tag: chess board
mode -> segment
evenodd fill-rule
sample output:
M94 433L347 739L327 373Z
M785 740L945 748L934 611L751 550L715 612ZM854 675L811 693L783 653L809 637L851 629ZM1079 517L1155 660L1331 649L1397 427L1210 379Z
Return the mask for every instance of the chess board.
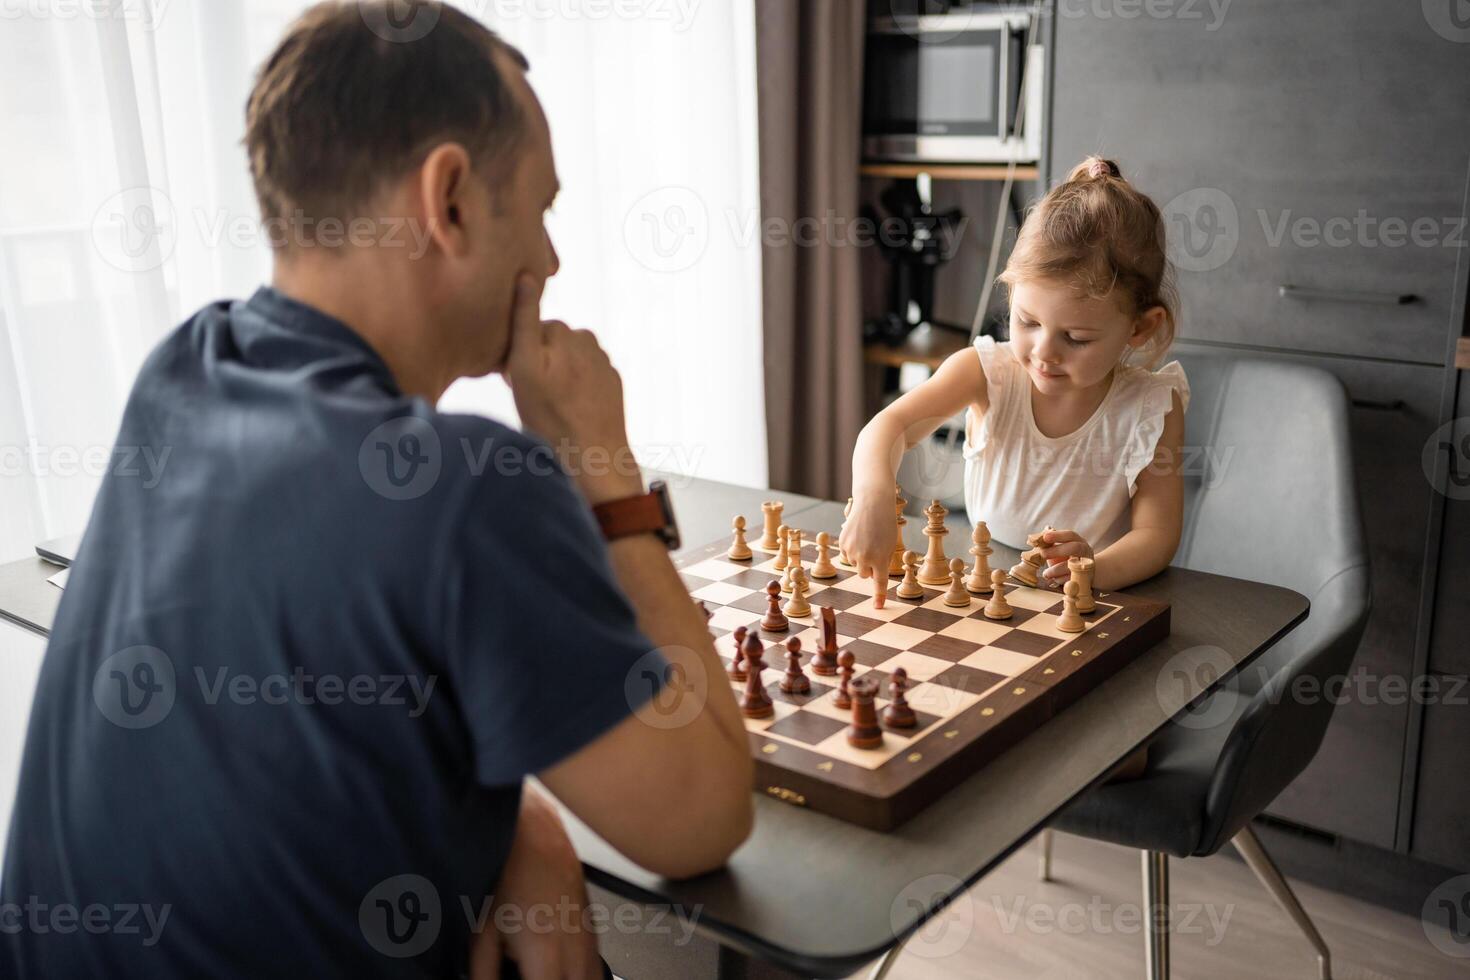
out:
M749 536L753 557L742 561L727 559L728 539L684 552L677 565L692 596L706 604L718 652L727 668L732 660L735 628L745 626L765 644L763 682L774 704L774 717L746 720L760 793L878 830L893 829L1168 634L1169 606L1119 593L1097 593L1083 633L1062 632L1054 625L1062 610L1061 593L1007 582L1006 597L1015 611L1009 620L993 621L983 615L986 596L975 596L967 609L944 605L942 589L926 588L919 599L898 599L892 578L883 610L875 607L869 582L838 563L836 579L810 579L808 616L791 618L788 630L773 633L759 628L767 605L766 584L783 574L773 568L776 552L759 547L759 527ZM907 701L917 715L918 726L905 730L883 725L883 745L875 749L854 748L845 740L852 713L832 704L841 678L816 674L809 664L822 639L822 606L834 609L838 648L854 653L854 677L868 675L879 682L878 712L888 703L890 674L901 665L908 674ZM812 685L808 695L782 693L779 686L787 664L785 642L791 635L800 638L803 668ZM802 563L809 576L816 559L816 546L804 542ZM747 685L731 680L738 699Z

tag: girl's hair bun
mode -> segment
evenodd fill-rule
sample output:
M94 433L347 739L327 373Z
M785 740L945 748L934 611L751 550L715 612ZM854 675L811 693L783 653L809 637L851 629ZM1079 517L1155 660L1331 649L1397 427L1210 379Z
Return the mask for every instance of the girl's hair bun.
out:
M1108 177L1121 178L1121 172L1116 162L1097 156L1090 156L1073 168L1068 178L1068 182L1087 180L1093 180Z
M1124 177L1115 161L1092 155L1072 169L1067 180L1052 187L1027 215L999 281L1009 287L1028 281L1045 281L1065 285L1093 298L1115 296L1120 308L1134 317L1158 306L1167 313L1163 325L1140 351L1145 365L1152 370L1171 344L1176 330L1178 302L1166 249L1166 231L1162 214L1155 202Z

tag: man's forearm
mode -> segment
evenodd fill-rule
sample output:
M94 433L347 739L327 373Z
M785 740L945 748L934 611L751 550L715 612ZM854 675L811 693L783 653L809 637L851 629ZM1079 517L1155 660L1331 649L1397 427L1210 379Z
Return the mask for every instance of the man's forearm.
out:
M693 696L700 698L724 735L743 754L748 743L742 719L712 641L705 618L685 588L662 542L650 534L626 537L610 543L609 550L615 574L635 608L640 628L672 663L681 663Z

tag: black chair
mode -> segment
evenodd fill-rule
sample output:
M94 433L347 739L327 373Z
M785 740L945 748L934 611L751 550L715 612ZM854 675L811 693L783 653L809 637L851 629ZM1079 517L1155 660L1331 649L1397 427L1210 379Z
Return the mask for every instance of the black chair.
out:
M1351 460L1348 399L1339 381L1324 371L1285 363L1212 354L1182 357L1193 390L1186 423L1186 447L1209 450L1207 465L1188 465L1184 532L1175 565L1289 587L1310 598L1310 617L1243 672L1166 726L1150 745L1148 765L1140 778L1101 785L1071 805L1051 825L1058 830L1141 849L1146 909L1146 972L1151 979L1168 977L1168 857L1209 856L1231 841L1264 885L1317 949L1321 977L1330 978L1330 955L1324 941L1248 825L1314 758L1333 712L1333 698L1292 698L1297 678L1325 679L1347 673L1364 630L1370 604L1370 577ZM1042 832L1042 877L1049 878L1051 829Z

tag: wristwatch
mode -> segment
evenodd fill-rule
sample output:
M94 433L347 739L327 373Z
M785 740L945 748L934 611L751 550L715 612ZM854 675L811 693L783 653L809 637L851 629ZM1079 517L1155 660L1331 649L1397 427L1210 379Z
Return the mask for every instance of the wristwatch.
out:
M620 538L638 534L651 533L658 537L670 551L680 548L680 535L673 511L670 495L665 481L657 480L652 482L647 493L605 502L593 506L593 510L605 538L610 542Z

